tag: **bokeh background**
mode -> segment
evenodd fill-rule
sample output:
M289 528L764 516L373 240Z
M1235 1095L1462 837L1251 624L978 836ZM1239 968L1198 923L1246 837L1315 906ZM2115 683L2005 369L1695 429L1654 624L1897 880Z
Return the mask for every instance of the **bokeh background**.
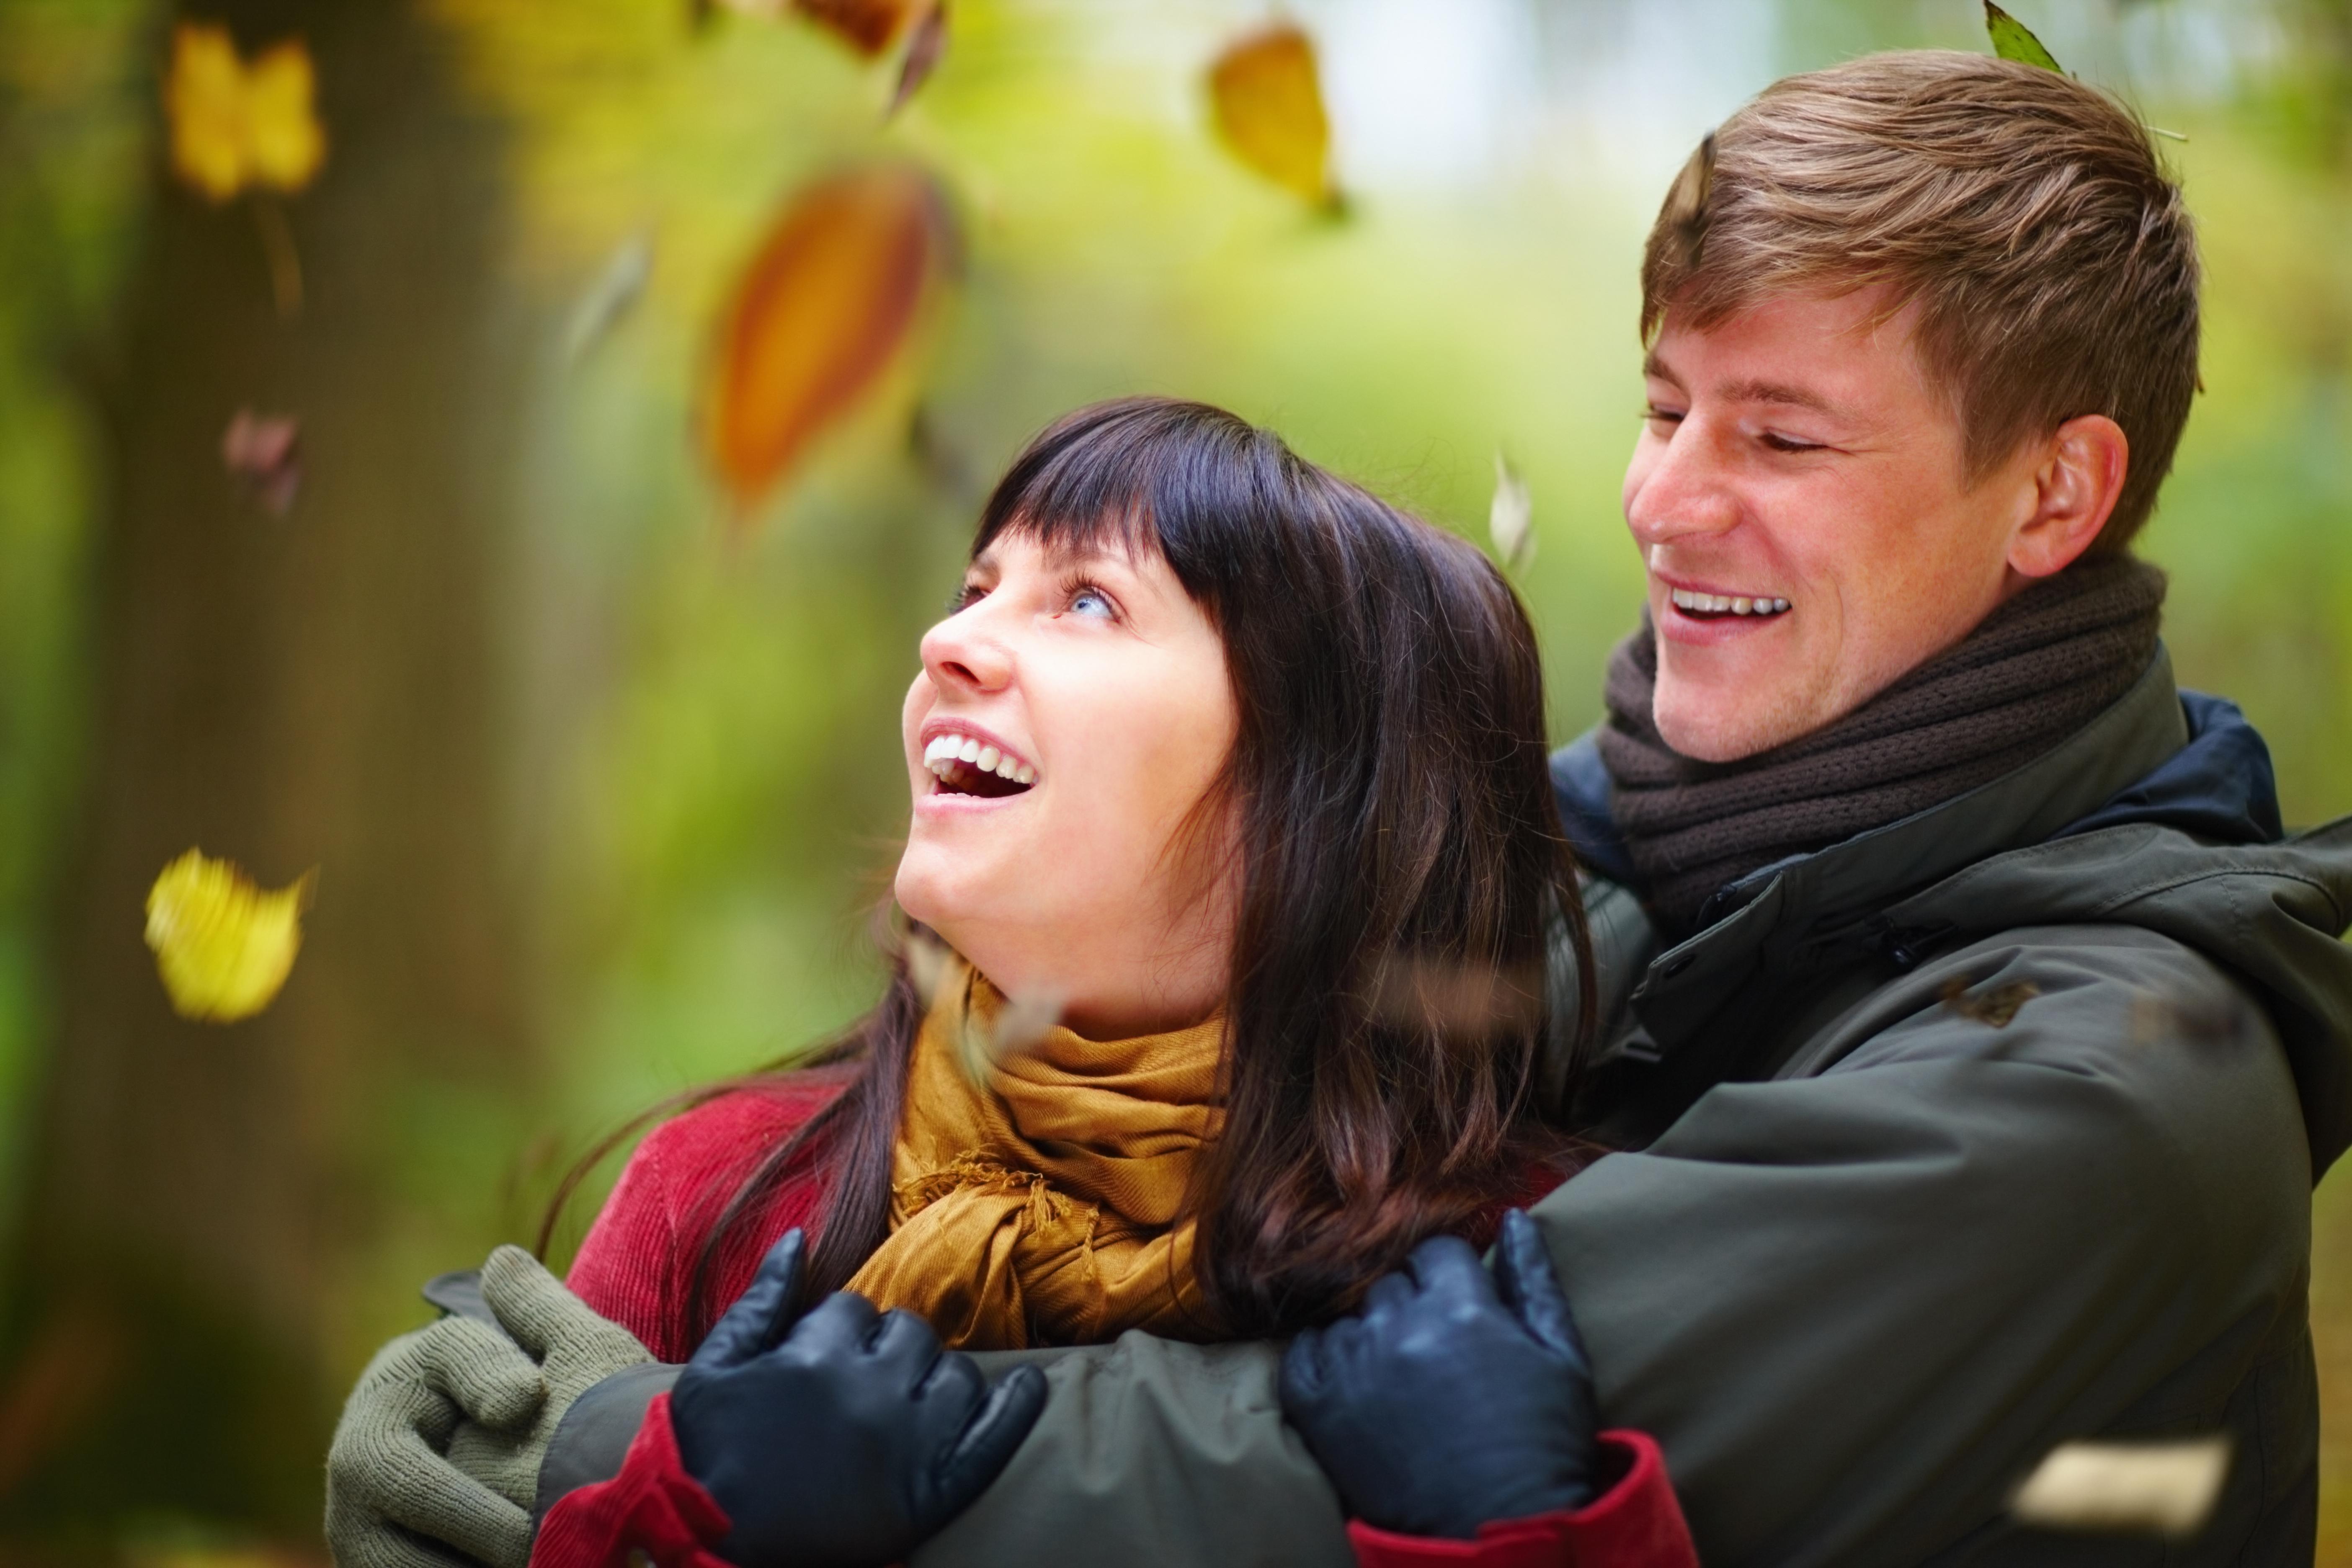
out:
M317 1562L320 1457L341 1394L374 1343L425 1319L417 1282L531 1232L558 1173L597 1134L664 1093L783 1055L856 1012L877 984L866 934L905 807L895 712L987 482L1027 432L1080 401L1148 389L1223 402L1423 514L1484 540L1498 451L1526 477L1538 548L1518 577L1542 633L1561 739L1593 719L1603 655L1633 621L1640 583L1616 500L1639 402L1635 264L1648 216L1699 133L1773 76L1890 46L1985 47L1978 0L1287 0L1316 48L1345 208L1335 214L1252 172L1216 136L1204 77L1220 48L1274 16L1260 0L954 0L937 71L891 116L901 43L868 59L807 17L651 0L4 0L0 45L0 1562ZM2352 812L2352 5L2345 0L2025 0L2014 7L2064 62L2168 128L2210 262L2205 388L2146 552L2174 572L2168 632L2183 679L2237 697L2270 736L2291 823ZM731 496L698 444L718 325L761 238L809 182L883 158L929 170L956 232L952 262L892 364L763 495ZM303 190L215 204L172 174L161 86L178 23L224 24L247 53L299 37L314 60L327 162ZM306 946L272 1008L227 1026L175 1017L141 936L148 883L194 844L277 887L317 868ZM2352 1192L2342 1175L2321 1189L2313 1294L2328 1412L2322 1561L2352 1563ZM285 509L224 469L223 433L238 409L299 421L299 488ZM302 270L299 310L273 294L271 223Z

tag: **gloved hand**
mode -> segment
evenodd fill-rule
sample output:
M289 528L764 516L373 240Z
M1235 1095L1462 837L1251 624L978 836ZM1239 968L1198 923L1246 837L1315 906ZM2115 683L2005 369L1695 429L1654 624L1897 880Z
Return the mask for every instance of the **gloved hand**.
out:
M1044 1376L1034 1365L1016 1368L992 1390L970 1357L943 1350L925 1321L902 1310L881 1313L861 1297L839 1291L794 1323L806 1250L797 1228L773 1247L748 1291L719 1322L677 1381L669 1409L681 1462L727 1513L732 1524L722 1555L741 1568L874 1568L898 1562L969 1506L999 1474L1028 1433L1046 1398Z
M1284 1412L1333 1483L1350 1513L1379 1528L1410 1535L1474 1540L1481 1524L1578 1508L1591 1500L1598 1421L1590 1365L1540 1236L1526 1214L1514 1209L1505 1216L1492 1279L1466 1241L1443 1236L1422 1243L1402 1270L1375 1282L1359 1316L1301 1333L1285 1353L1278 1386Z
M459 1470L528 1510L532 1507L541 1463L559 1423L581 1394L617 1371L653 1360L648 1350L625 1329L596 1314L523 1248L509 1245L494 1249L480 1272L480 1297L513 1342L537 1363L548 1394L530 1421L505 1428L477 1420L461 1424L448 1444L447 1458ZM489 1568L524 1568L523 1559L494 1563Z
M392 1342L372 1362L347 1403L329 1455L326 1534L339 1568L446 1568L470 1562L494 1568L525 1568L529 1556L531 1507L540 1461L555 1427L577 1394L613 1373L651 1359L632 1334L595 1314L520 1248L502 1246L482 1268L481 1297L499 1322L455 1315Z
M496 1328L467 1317L450 1317L386 1343L362 1374L338 1425L328 1457L325 1535L338 1568L446 1568L470 1560L506 1568L527 1561L530 1526L528 1510L454 1468L441 1452L465 1416L499 1427L529 1426L546 1400L540 1369Z

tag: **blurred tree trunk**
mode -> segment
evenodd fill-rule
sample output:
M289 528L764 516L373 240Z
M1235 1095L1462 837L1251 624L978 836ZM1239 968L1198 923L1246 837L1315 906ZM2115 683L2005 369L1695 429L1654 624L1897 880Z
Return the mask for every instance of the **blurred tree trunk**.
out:
M64 992L18 1234L8 1370L0 1376L0 1509L18 1526L85 1531L141 1512L187 1516L281 1532L315 1531L326 1429L341 1391L332 1329L337 1289L367 1243L393 1097L424 1079L497 1080L529 1066L512 868L503 852L497 578L509 555L509 477L524 383L520 326L499 275L500 132L460 104L447 59L422 7L389 0L212 0L199 16L229 24L246 52L299 33L316 58L330 159L310 191L283 201L308 285L299 316L280 321L249 202L211 207L160 172L100 394L106 491L93 593L95 719L58 934ZM223 1028L172 1016L142 940L145 889L165 861L194 845L237 860L272 887L320 868L306 946L277 1005L257 1019ZM300 417L303 485L289 516L263 510L224 475L221 437L236 410Z

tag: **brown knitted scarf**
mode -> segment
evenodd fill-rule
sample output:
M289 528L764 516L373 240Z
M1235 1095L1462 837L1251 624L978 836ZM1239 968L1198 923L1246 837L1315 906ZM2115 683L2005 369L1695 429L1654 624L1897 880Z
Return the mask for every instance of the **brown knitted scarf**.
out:
M1654 910L1681 935L1696 928L1703 905L1721 887L1779 858L1823 847L1948 800L2040 756L2124 695L2153 658L2166 581L2159 571L2126 557L2097 557L2031 585L2003 603L1961 643L1927 661L1842 720L1773 750L1732 763L1712 764L1680 756L1664 743L1652 721L1656 655L1649 619L1613 653L1605 681L1608 719L1596 738L1612 784L1612 811Z

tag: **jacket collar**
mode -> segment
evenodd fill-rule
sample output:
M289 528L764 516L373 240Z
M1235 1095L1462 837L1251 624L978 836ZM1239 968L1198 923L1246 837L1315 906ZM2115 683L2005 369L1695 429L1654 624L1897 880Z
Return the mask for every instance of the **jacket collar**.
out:
M1835 957L1872 950L1901 965L1911 962L1911 946L1924 936L1888 923L1882 912L1901 899L1989 857L2050 839L2113 802L2181 751L2189 735L2168 652L2160 645L2147 671L2120 700L2050 752L2004 776L1922 812L1824 848L1767 866L1727 886L1709 901L1699 931L1655 959L1630 1000L1654 1052L1667 1053L1697 1032L1733 996L1767 969L1790 978L1817 970Z

